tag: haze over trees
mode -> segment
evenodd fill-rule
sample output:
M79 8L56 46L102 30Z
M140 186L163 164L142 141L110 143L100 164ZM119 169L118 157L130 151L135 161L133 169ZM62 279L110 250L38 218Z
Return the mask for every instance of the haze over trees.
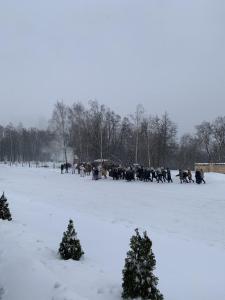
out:
M185 134L178 141L177 130L177 125L171 120L169 115L165 112L161 116L148 114L142 105L137 105L136 110L133 115L121 116L109 108L104 105L100 105L97 101L90 101L87 108L81 102L76 102L70 106L66 105L63 101L58 101L54 106L52 115L49 122L49 127L45 130L41 130L37 128L24 128L22 124L16 127L12 124L5 126L0 126L0 160L12 163L16 162L45 161L54 160L54 152L59 148L63 154L63 160L67 162L69 148L78 157L80 161L90 161L101 158L110 159L116 163L125 164L139 163L145 166L162 166L174 168L193 168L195 162L225 162L225 117L219 117L211 122L204 121L196 126L196 131L192 134Z

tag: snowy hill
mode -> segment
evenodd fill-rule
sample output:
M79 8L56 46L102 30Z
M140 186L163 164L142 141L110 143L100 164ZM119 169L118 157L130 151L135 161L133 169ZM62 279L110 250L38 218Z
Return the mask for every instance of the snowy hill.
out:
M155 272L159 278L159 288L166 300L200 300L225 299L225 289L224 285L225 267L225 175L215 174L206 174L207 185L179 184L178 179L174 178L174 184L165 184L104 180L92 181L90 177L81 178L77 175L67 174L61 175L59 170L36 168L9 167L0 165L0 191L5 192L13 218L12 222L0 220L0 300L119 300L121 294L122 272L130 238L136 227L147 231L152 241L157 263ZM57 253L60 241L70 218L72 218L85 254L80 262L61 260Z

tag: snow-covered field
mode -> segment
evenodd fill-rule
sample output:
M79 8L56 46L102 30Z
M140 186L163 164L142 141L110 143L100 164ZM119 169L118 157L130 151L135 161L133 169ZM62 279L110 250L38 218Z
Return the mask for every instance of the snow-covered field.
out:
M92 181L90 177L83 178L70 174L60 175L60 170L22 167L9 167L0 165L0 192L5 191L13 218L12 222L0 220L0 300L120 300L122 271L130 238L136 227L146 231L153 242L153 249L157 263L155 272L159 278L159 288L166 300L200 300L225 299L225 175L215 174L206 174L207 185L179 184L178 179L172 184L143 183L106 180ZM57 253L60 241L68 223L69 218L73 218L85 255L80 262L61 260Z

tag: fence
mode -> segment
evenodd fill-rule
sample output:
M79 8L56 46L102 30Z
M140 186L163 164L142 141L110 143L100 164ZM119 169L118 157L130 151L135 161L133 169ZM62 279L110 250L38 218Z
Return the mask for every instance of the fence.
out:
M212 172L221 173L225 174L225 163L195 163L195 170L197 169L201 169L205 172Z

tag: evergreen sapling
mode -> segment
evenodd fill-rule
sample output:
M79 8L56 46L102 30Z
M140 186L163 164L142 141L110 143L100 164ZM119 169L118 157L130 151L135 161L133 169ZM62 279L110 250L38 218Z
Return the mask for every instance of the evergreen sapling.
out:
M155 257L151 249L152 245L151 241L148 237L145 231L142 238L140 235L138 229L135 229L136 235L132 236L130 242L130 249L127 254L127 258L125 260L125 265L123 270L122 297L124 299L134 299L136 298L154 300L163 300L163 296L157 288L158 279L153 273L156 263Z
M0 219L5 220L11 221L12 219L10 211L8 206L7 199L4 194L5 193L3 193L0 199Z
M76 260L78 261L84 253L80 244L80 242L78 238L77 239L77 234L74 228L73 221L71 220L69 220L69 224L68 225L67 230L63 235L62 241L61 244L60 242L59 253L62 259L66 260L71 259Z

